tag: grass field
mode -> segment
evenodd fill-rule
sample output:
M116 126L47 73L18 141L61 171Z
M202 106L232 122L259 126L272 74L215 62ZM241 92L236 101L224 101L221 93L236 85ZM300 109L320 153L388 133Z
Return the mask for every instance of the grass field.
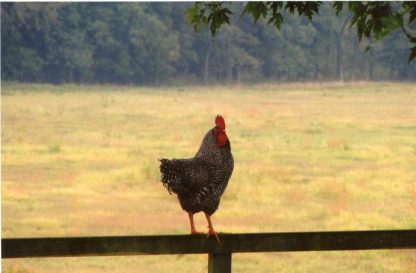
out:
M221 113L225 118L235 161L235 169L229 185L213 218L215 228L220 232L264 232L416 228L416 85L401 83L309 84L261 85L233 87L193 87L147 88L113 86L31 85L2 83L2 237L173 234L189 233L188 219L174 196L169 194L159 181L158 157L190 157L194 155L206 131L213 126L214 117ZM368 272L416 272L416 250L259 254L233 254L233 272L336 272L341 273ZM66 258L2 260L3 272L207 272L207 255L165 256ZM206 230L204 215L196 215L196 223L198 230Z

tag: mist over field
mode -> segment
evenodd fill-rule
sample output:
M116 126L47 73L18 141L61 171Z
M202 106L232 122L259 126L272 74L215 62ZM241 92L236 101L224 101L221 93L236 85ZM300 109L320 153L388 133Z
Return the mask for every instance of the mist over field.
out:
M350 27L352 15L345 10L337 16L331 2L323 2L318 13L310 20L303 16L291 15L287 12L282 12L283 23L279 32L272 24L267 24L268 19L260 18L256 25L250 16L241 16L245 2L223 4L233 10L235 16L216 35L214 41L208 29L202 27L197 34L187 20L186 10L194 3L144 3L98 3L68 3L1 3L2 43L2 80L44 83L86 83L168 85L176 84L249 83L315 81L319 82L339 80L352 81L362 80L377 81L416 81L416 61L408 63L409 49L413 46L400 28L380 41L374 39L358 39L356 26Z

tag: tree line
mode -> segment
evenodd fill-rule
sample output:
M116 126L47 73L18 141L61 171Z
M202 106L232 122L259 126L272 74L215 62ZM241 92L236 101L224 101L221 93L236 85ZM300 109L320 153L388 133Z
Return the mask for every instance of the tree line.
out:
M311 21L299 16L284 16L285 23L280 30L264 23L254 24L253 19L246 17L234 17L231 25L223 26L213 39L209 31L205 29L197 32L189 25L185 14L191 3L79 3L62 3L1 3L1 79L9 81L60 83L166 84L179 83L231 83L268 81L395 80L411 81L416 79L416 62L408 63L409 42L403 33L398 31L377 42L370 39L359 41L355 30L348 27L351 15L345 10L337 17L329 3L323 3L318 14ZM237 3L235 9L243 11L244 5Z

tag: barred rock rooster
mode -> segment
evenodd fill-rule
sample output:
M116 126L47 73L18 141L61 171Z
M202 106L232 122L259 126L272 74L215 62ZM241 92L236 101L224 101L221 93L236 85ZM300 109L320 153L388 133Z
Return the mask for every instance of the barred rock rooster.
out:
M208 236L215 236L219 244L221 242L213 227L210 217L217 209L219 205L221 196L226 188L229 180L233 171L234 163L230 143L225 131L225 122L222 116L217 116L215 120L215 126L207 132L197 153L193 158L185 159L161 159L160 162L161 181L169 192L177 194L182 209L188 212L191 228L191 234L201 234L196 231L193 219L194 214L200 212L204 212L208 223Z

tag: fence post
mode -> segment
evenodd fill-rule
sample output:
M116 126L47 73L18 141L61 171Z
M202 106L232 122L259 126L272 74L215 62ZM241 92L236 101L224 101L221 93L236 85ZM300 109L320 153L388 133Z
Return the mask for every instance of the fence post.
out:
M208 264L208 272L211 273L231 273L231 252L226 252L224 253L209 253Z

